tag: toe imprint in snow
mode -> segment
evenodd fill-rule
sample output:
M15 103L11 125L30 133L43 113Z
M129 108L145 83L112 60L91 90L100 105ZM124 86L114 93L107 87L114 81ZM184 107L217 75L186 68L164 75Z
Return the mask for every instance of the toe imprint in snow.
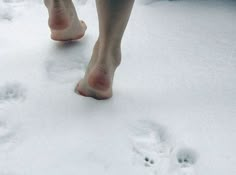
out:
M4 102L9 102L14 100L14 101L18 100L22 100L25 99L25 93L26 91L24 87L19 83L14 82L12 83L8 83L3 86L0 86L0 104Z
M131 141L134 154L134 163L140 163L146 167L147 167L151 168L152 172L152 174L164 174L164 170L166 170L168 166L169 157L172 151L172 147L168 136L166 132L165 128L153 122L147 121L139 121L132 129Z
M182 148L184 149L181 149L177 152L176 157L177 161L180 166L180 167L184 168L189 167L195 164L197 160L197 155L195 151L191 149L187 148Z
M195 165L197 162L197 154L193 149L189 148L182 148L177 150L172 164L171 163L172 174L177 175L196 175L195 166Z
M67 42L69 43L64 43L63 46L58 46L54 52L54 53L50 54L50 58L47 58L47 60L45 64L46 70L47 75L50 80L53 80L60 83L67 83L76 81L80 79L84 73L87 63L85 59L87 57L80 53L74 53L78 50L80 51L81 49L76 48L76 43L72 42Z

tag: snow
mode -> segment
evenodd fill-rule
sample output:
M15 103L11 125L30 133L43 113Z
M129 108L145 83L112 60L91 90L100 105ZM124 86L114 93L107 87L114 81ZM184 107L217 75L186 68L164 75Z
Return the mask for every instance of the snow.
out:
M122 63L116 73L114 84L114 95L112 99L105 101L99 101L89 98L81 97L74 93L74 87L83 75L91 55L92 48L98 34L96 10L94 1L76 3L79 15L86 21L89 27L85 38L77 42L61 43L49 40L50 33L47 24L47 11L40 1L0 1L0 80L0 175L67 175L90 174L105 175L127 174L134 175L232 175L236 174L236 74L236 25L235 21L236 13L236 2L228 0L224 1L209 0L199 1L184 0L178 1L148 1L141 0L136 2L132 16L123 40L123 58Z

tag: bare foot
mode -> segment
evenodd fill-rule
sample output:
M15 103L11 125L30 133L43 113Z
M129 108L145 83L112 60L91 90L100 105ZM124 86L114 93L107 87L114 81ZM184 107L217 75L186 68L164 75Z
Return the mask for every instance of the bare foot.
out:
M72 1L70 0L44 0L45 4L48 9L49 14L49 18L48 23L51 30L51 37L53 40L62 41L75 40L79 39L83 37L87 28L87 27L84 21L80 21L78 17L74 6Z
M83 96L90 97L92 97L99 100L106 99L112 97L112 87L114 74L117 67L119 66L121 58L121 52L120 47L116 47L115 49L103 48L100 46L99 41L95 44L92 57L85 74L85 77L80 81L75 90L78 93Z

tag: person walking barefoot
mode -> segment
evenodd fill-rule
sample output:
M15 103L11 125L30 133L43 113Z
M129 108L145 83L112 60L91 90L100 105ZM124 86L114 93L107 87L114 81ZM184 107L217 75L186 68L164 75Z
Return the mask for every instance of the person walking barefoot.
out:
M75 89L80 95L88 97L92 97L99 100L106 99L112 97L112 87L115 71L120 64L121 60L121 44L122 38L126 28L132 9L135 0L96 0L97 11L98 15L99 23L99 35L94 47L91 59L88 66L84 77L78 84ZM44 0L45 5L48 9L49 14L49 18L48 23L51 30L51 37L53 40L62 41L81 39L84 35L87 28L85 22L79 19L74 6L72 0Z

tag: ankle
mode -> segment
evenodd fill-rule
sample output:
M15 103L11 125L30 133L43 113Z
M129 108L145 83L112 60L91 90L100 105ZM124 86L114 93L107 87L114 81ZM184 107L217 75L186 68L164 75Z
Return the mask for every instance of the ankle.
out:
M105 42L100 41L102 40L98 40L95 46L98 50L98 58L97 58L99 62L107 64L111 64L116 67L115 68L119 66L121 62L121 48L120 43L114 43L108 44Z
M121 40L119 37L118 39L114 37L104 36L99 36L97 42L101 48L105 48L110 50L118 48L122 47L121 46Z

